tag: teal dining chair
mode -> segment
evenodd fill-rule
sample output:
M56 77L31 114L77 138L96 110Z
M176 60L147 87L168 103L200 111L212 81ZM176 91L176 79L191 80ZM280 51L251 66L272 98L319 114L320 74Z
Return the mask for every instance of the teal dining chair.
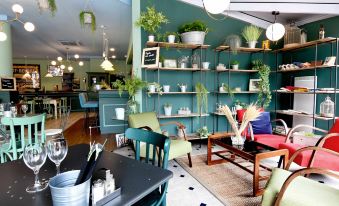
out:
M146 148L145 163L151 163L152 165L160 167L167 170L168 164L169 153L170 145L170 140L168 137L161 134L141 129L132 128L128 128L125 134L127 138L135 141L135 159L141 162L140 153L140 143L142 142L146 144ZM166 206L166 194L168 186L168 181L161 186L160 190L155 190L149 195L142 199L133 205L142 205L159 206L159 205ZM155 162L158 161L158 163Z
M41 114L39 115L30 116L14 117L4 117L1 119L1 123L6 126L9 126L10 130L11 140L11 144L10 148L7 153L11 154L13 161L21 157L23 150L26 144L30 144L33 142L45 142L45 114ZM16 133L16 128L20 128L18 130ZM38 127L40 123L40 129ZM34 140L32 136L33 136L34 134Z

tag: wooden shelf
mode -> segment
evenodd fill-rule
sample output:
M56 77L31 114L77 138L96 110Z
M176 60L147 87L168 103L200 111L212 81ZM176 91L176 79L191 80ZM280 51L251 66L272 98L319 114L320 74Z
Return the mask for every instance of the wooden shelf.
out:
M298 116L303 117L312 118L320 120L325 120L330 121L328 120L332 120L335 118L323 117L321 116L316 114L315 116L314 114L314 118L312 114L306 114L294 112L286 110L277 110L276 113L281 114L293 116ZM337 119L338 119L338 117L334 117ZM274 112L273 110L272 112Z
M210 69L206 69L194 68L176 68L160 67L162 68L155 67L151 67L149 68L143 68L146 70L150 70L155 71L159 70L168 71L200 71L205 72L210 71Z
M303 44L298 45L289 47L276 50L274 51L282 52L296 50L305 48L317 45L318 44L328 43L331 42L336 41L336 38L331 37L327 37L329 38L326 38L318 40L307 42Z
M255 48L254 48L241 47L237 49L237 52L263 52L261 51L267 52L271 51L271 49ZM220 45L222 46L219 46L214 50L218 52L225 51L226 51L230 49L230 47L228 46Z
M236 70L232 69L218 70L215 69L214 71L219 72L227 72L242 73L255 73L259 71L257 70L240 69Z
M307 70L322 69L330 68L334 67L338 67L339 66L332 65L330 66L323 65L319 66L309 67L303 68L293 69L285 70L281 70L277 71L279 73L291 72L295 72ZM272 72L276 72L276 71L272 71Z
M185 95L186 94L197 94L197 92L162 92L162 95L166 95L179 94ZM151 95L158 94L160 93L158 92L151 92L153 93L149 92L147 93Z
M235 92L234 90L233 94L256 94L260 92L258 91L245 91ZM222 92L216 91L213 93L224 94L230 94L227 92Z
M201 115L197 113L192 113L188 115L184 115L174 114L170 116L160 115L158 115L158 118L161 119L178 118L183 118L198 117L205 117L210 115L208 114L201 114Z
M211 45L205 45L189 44L177 43L159 42L147 42L146 45L148 47L156 47L167 48L184 49L206 49Z
M339 90L333 91L335 90L319 90L314 92L312 91L305 92L291 91L281 91L273 90L273 92L284 94L315 94L313 93L318 94L332 94L336 93L339 94Z

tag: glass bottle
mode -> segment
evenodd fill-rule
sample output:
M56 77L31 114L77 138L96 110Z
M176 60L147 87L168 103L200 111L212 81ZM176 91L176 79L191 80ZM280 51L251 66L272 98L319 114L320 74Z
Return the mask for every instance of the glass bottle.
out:
M326 117L334 117L334 103L329 96L327 96L324 101L320 104L320 115Z
M320 25L319 34L319 39L324 39L325 37L325 33L324 26L322 25Z

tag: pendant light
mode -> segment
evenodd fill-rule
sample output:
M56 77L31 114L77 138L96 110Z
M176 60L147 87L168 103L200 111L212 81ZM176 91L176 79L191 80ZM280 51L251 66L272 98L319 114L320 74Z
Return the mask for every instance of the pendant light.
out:
M104 49L103 54L104 60L101 64L100 66L106 71L114 71L113 65L108 59L108 39L106 37L106 33L104 32L105 28L106 27L102 26L103 30L103 51Z
M28 80L32 78L28 70L27 69L25 73L22 77L22 79ZM27 56L24 56L25 60L25 68L27 68Z
M280 14L279 13L278 11L273 11L272 14L273 15L275 16L274 23L268 26L268 28L266 30L266 36L269 40L273 41L277 41L281 39L284 36L285 32L285 28L281 23L277 23L276 20L276 16Z
M228 8L230 4L230 0L202 0L204 7L207 12L211 14L220 14L224 12Z

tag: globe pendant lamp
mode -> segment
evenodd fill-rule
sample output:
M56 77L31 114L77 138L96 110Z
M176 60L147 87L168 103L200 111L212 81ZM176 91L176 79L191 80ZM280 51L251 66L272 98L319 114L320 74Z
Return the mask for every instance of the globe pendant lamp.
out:
M281 39L284 36L285 32L285 27L281 24L276 22L276 16L280 14L279 13L278 11L273 11L272 13L275 17L274 23L268 26L268 28L266 30L266 37L271 41L277 41Z
M230 0L203 0L203 4L205 9L208 13L215 14L220 14L224 12L228 8L230 4Z

